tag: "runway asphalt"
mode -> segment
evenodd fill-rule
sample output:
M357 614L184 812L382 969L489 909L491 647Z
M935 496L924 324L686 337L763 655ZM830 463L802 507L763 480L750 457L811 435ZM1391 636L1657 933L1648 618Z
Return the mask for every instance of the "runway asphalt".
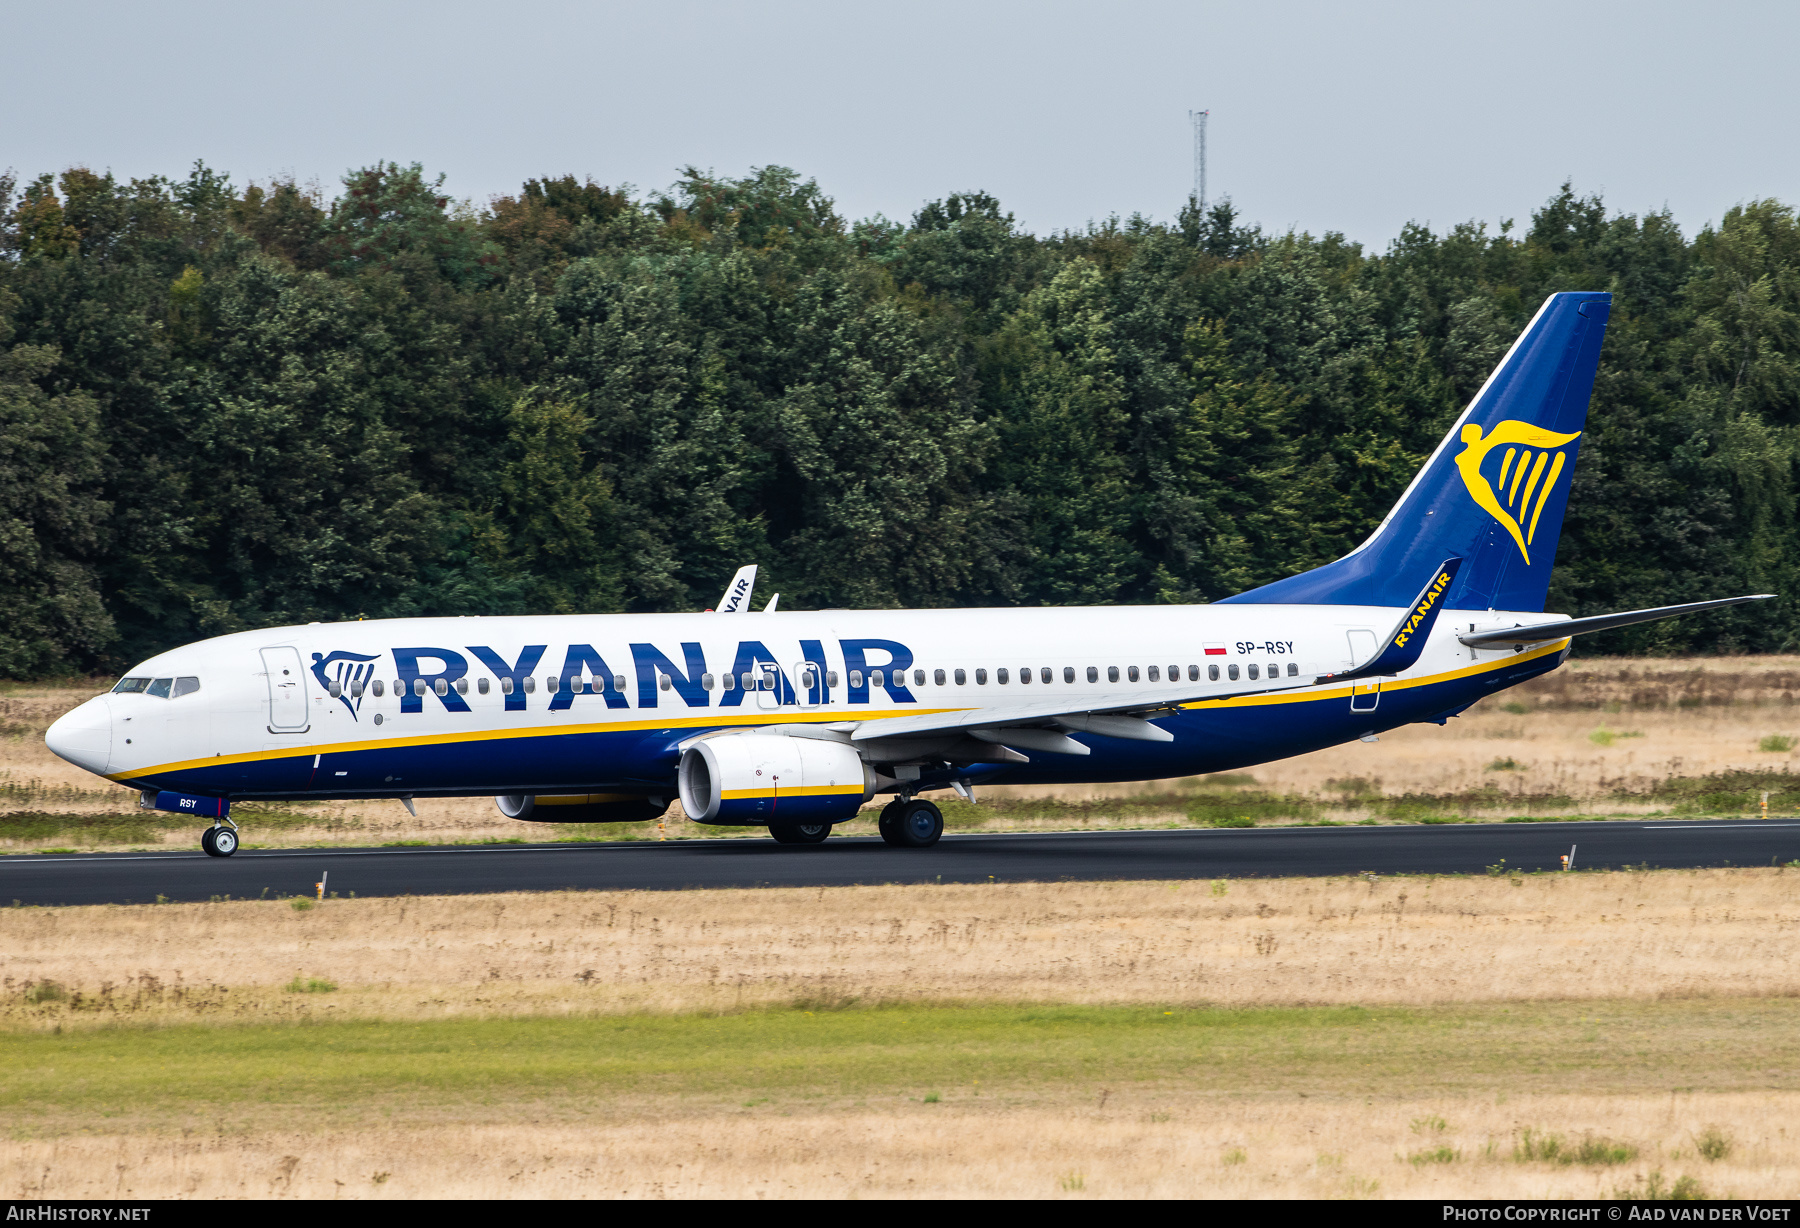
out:
M1800 859L1800 821L1676 821L1566 823L949 835L931 850L892 849L873 838L833 838L818 846L790 846L754 839L647 842L242 851L230 859L209 858L199 851L0 857L0 905L118 904L311 895L323 873L337 895L380 896L576 889L594 890L846 885L879 883L1162 879L1359 874L1479 873L1503 862L1507 870L1555 870L1574 844L1576 869L1771 865Z

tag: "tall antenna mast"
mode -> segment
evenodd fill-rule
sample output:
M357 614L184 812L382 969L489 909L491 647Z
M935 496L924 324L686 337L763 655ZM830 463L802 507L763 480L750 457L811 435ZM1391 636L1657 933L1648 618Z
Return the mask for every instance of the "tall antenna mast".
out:
M1193 173L1194 179L1193 196L1198 210L1203 210L1206 202L1206 129L1209 110L1189 111L1193 134Z

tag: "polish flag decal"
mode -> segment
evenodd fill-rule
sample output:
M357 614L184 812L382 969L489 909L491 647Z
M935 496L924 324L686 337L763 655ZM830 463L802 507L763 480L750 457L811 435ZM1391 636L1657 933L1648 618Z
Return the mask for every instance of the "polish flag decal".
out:
M1226 655L1227 650L1224 644L1220 643L1206 643L1204 646L1204 654L1208 656L1217 655Z

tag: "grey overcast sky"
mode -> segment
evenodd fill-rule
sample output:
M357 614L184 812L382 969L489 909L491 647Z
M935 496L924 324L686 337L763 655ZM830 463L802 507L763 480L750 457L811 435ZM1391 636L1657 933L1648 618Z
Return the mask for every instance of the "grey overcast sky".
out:
M1385 247L1405 222L1524 219L1566 179L1630 213L1669 207L1688 233L1742 201L1768 196L1799 203L1794 56L1800 47L1800 4L1516 0L1512 3L1115 0L1109 3L914 0L913 4L507 1L294 0L63 0L8 9L0 84L0 165L24 176L83 164L127 177L181 176L197 157L241 182L287 173L334 190L346 169L384 159L420 163L478 205L534 176L569 173L646 190L668 185L684 163L732 176L774 162L817 178L845 215L907 218L924 200L984 188L1038 233L1133 211L1172 219L1191 186L1189 108L1211 109L1209 186L1266 227L1337 231Z

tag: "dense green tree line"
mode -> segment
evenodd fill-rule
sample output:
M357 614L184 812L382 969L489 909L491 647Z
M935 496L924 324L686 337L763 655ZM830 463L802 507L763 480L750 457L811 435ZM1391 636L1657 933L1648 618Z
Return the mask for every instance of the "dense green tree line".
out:
M245 627L367 615L701 609L746 560L794 607L1208 601L1340 555L1369 531L1547 293L1608 288L1616 297L1551 608L1587 612L1796 587L1795 467L1800 431L1800 227L1790 207L1759 200L1688 239L1666 214L1618 215L1564 187L1524 226L1409 227L1380 254L1333 235L1265 234L1221 203L1162 225L1137 216L1043 237L1024 233L992 197L970 192L925 205L909 223L843 220L817 184L776 166L733 180L687 171L670 191L641 197L571 178L535 180L480 212L455 203L416 166L384 164L351 173L333 201L286 181L240 189L212 170L126 183L79 168L0 188L0 675L109 668L174 644ZM1615 633L1593 647L1621 651L1796 649L1795 604L1767 606Z

